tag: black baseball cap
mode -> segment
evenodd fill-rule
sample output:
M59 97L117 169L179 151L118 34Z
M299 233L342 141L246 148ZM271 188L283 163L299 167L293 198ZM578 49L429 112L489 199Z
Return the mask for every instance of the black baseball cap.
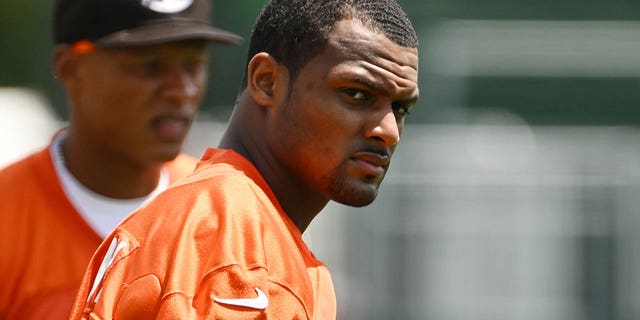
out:
M54 19L54 40L56 44L73 44L80 41L89 41L100 46L109 47L121 47L147 45L190 39L203 39L226 44L237 44L242 39L231 32L214 27L211 18L211 0L55 0Z

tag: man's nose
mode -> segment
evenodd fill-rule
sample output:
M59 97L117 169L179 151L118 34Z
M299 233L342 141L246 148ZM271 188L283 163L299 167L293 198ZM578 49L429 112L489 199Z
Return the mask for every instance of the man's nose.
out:
M367 138L375 140L383 144L384 147L392 146L398 143L400 139L401 131L401 125L398 121L392 109L389 109L379 120L367 134Z
M198 94L200 90L201 82L198 75L179 67L174 67L166 76L165 95L175 98L186 99L192 98Z

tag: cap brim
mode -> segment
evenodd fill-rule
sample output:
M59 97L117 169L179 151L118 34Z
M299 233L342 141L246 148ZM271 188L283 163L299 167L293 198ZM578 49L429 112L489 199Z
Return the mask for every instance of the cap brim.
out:
M207 24L190 22L180 22L172 21L145 25L132 29L125 30L114 33L99 39L95 41L96 44L109 47L150 45L175 41L197 39L201 39L224 44L239 44L243 39L237 35L227 31L213 27Z

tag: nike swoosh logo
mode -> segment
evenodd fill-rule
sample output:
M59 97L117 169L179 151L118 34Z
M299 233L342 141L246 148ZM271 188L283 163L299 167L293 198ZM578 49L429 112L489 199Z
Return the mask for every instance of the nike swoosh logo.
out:
M258 295L256 298L244 299L225 299L212 296L214 300L219 303L229 305L246 307L254 309L263 310L268 307L269 301L267 297L263 291L256 287L255 290Z

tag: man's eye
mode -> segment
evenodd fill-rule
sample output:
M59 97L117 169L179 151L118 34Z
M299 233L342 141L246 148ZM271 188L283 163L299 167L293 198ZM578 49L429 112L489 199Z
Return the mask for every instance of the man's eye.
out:
M345 93L350 97L355 100L360 100L362 101L367 99L368 97L367 93L361 90L355 89L344 89Z
M132 63L124 66L127 71L139 76L144 77L156 76L162 71L163 65L159 62L155 60L151 60L149 61L141 61L136 63Z
M152 62L145 63L142 67L143 72L148 75L154 75L158 73L162 70L162 65L160 62L154 61L150 61Z
M200 72L204 68L205 64L206 64L204 60L200 59L194 59L184 62L184 69L192 73Z
M401 115L407 115L411 114L410 111L410 106L403 104L397 103L399 104L393 104L392 106L393 110Z

